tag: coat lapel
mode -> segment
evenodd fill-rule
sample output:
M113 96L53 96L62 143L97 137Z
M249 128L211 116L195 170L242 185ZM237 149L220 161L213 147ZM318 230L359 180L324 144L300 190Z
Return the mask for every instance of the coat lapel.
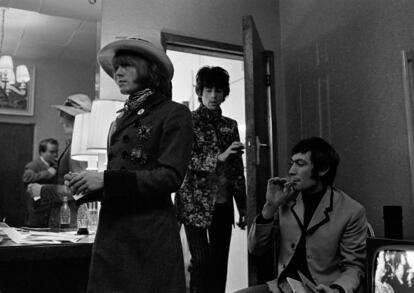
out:
M304 224L303 226L304 218L304 204L301 192L297 197L296 201L295 201L291 207L291 210L297 221L302 231L303 229L304 231Z
M162 95L156 93L149 97L147 102L143 103L142 107L129 114L125 116L125 112L119 116L115 121L113 126L116 127L112 130L111 137L115 136L130 125L134 123L138 120L141 119L149 114L152 108L167 99L167 98Z
M60 155L57 162L57 166L59 166L63 163L60 162L62 161L64 157L66 157L67 154L66 153L68 152L71 145L71 141L70 139L66 146L64 150Z
M333 190L329 187L328 187L325 193L315 211L312 217L307 229L307 233L311 233L330 220L329 213L332 212L333 208Z

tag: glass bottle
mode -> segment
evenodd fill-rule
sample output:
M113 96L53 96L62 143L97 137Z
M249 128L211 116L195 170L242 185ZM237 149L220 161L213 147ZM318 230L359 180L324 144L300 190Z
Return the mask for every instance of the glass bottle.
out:
M88 229L89 223L89 210L87 206L87 204L83 204L79 206L77 213L77 225L78 229L77 234L82 235L88 235L89 233Z
M63 196L63 202L60 211L60 228L65 229L70 227L71 215L71 213L70 208L68 204L68 200L67 196Z

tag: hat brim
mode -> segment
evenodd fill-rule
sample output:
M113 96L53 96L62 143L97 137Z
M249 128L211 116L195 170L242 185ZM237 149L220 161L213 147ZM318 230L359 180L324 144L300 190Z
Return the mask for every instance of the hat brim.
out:
M164 51L156 47L151 43L147 41L139 39L126 39L113 42L107 45L100 50L98 54L98 61L101 66L106 73L114 79L114 75L112 65L112 60L116 53L120 50L126 50L135 52L142 55L152 61L158 64L163 72L171 79L172 79L174 71L173 65L171 61Z
M87 111L81 109L77 109L72 107L60 105L52 105L52 107L57 109L68 114L72 116L75 116L82 113L86 113Z

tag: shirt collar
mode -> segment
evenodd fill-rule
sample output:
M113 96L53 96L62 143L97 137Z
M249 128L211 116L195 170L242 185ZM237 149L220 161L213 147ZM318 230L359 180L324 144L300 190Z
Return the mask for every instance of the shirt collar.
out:
M207 120L216 120L221 119L222 115L222 111L221 108L219 108L215 110L211 110L209 109L201 103L197 110L199 112L200 116L205 118Z
M41 155L40 157L41 161L48 167L50 167L50 165Z

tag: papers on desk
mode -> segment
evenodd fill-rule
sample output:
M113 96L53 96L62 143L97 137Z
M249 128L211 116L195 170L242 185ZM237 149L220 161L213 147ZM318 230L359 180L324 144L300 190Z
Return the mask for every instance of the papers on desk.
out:
M79 193L81 194L77 194L73 195L73 197L76 201L80 199L86 195L83 193Z
M318 290L316 289L316 285L310 280L302 273L298 271L299 276L301 280L301 281L296 280L289 277L286 278L287 281L291 288L293 293L318 293Z
M26 231L22 232L17 230L16 228L10 227L0 227L0 232L6 235L14 242L18 244L59 244L65 242L70 242L74 243L86 236L81 235L77 235L76 232L57 232L35 231Z

